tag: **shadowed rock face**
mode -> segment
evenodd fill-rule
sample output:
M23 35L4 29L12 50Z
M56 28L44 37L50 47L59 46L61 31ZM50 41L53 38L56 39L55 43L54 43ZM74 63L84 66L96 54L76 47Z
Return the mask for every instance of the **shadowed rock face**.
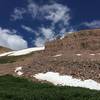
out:
M15 71L16 67L22 66L22 70L23 74L22 76L34 79L31 76L38 73L51 71L56 72L58 72L62 74L71 75L74 77L80 78L84 80L85 79L92 79L97 81L100 82L100 29L96 29L94 30L87 30L74 33L68 35L64 38L62 39L58 39L51 42L46 43L46 48L44 51L40 51L34 52L30 54L24 56L12 57L6 57L0 58L0 62L1 62L3 58L3 63L5 60L5 63L1 64L0 65L0 74L11 74L16 75Z

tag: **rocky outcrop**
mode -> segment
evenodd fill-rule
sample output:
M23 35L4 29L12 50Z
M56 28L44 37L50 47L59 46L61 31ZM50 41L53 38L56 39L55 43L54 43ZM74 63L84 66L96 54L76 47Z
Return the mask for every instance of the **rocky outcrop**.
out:
M64 37L66 38L60 39L59 39L49 42L46 43L46 48L47 52L49 49L49 51L53 51L64 50L62 49L66 50L69 50L78 51L82 50L87 51L85 50L95 51L100 50L100 29L96 29L94 30L86 30L73 33L69 34L66 36Z

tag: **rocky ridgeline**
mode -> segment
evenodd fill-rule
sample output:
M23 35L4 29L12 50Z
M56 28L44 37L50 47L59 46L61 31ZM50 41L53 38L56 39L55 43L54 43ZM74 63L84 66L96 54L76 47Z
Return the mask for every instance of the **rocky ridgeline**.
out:
M62 39L59 39L49 42L46 43L46 49L47 51L51 51L66 50L71 50L75 51L86 50L84 51L88 50L93 51L97 51L99 50L100 52L100 29L97 29L93 30L86 30L73 33L69 34Z

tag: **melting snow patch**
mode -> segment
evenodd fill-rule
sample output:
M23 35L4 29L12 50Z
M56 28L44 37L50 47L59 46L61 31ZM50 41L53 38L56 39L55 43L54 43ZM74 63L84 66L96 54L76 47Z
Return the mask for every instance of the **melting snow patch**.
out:
M95 54L90 54L91 56L95 56Z
M12 53L13 52L8 52L0 54L0 57L6 56Z
M57 54L59 55L55 55L52 57L59 57L63 55L61 54Z
M81 56L83 54L76 54L77 56Z
M7 56L16 56L25 55L30 53L34 51L38 51L43 50L46 48L44 47L33 47L35 48L30 48L22 50L16 51L9 55Z
M15 70L15 72L22 70L22 67L17 67Z
M18 70L17 75L21 76L22 74L23 76L23 72L19 71Z
M34 75L33 77L34 77L39 80L43 80L53 83L55 85L67 86L80 87L87 88L91 89L100 90L100 83L98 83L95 81L90 79L82 81L81 79L77 79L72 77L72 76L65 75L61 75L58 73L52 72L48 72L46 73L39 73Z
M8 52L0 54L0 57L7 56L16 56L25 55L35 51L38 51L45 50L45 47L32 47L34 48L30 48L16 51Z
M16 74L20 76L23 75L22 68L23 67L18 67L15 69L15 73L18 73Z
M16 51L8 52L0 54L0 57L7 56L16 56L25 55L35 51L45 50L45 47L33 47L35 48L30 48Z

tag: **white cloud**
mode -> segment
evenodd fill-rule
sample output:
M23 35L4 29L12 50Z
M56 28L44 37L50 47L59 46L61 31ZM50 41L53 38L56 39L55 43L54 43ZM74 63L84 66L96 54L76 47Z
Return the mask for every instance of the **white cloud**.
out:
M40 47L44 46L46 40L40 37L36 38L36 40L34 42L35 46Z
M34 42L36 46L39 46L44 45L44 44L48 39L49 41L54 39L55 36L56 38L55 34L58 34L55 32L59 32L57 33L60 34L64 36L63 34L67 31L68 31L68 28L70 24L70 20L71 18L70 13L70 9L66 6L65 5L54 2L49 4L39 5L35 3L31 0L28 0L28 3L27 8L26 8L21 11L16 11L19 12L18 17L14 19L18 20L16 19L20 18L19 19L25 18L23 16L24 13L30 15L32 18L34 22L35 20L35 19L39 21L40 21L40 22L43 27L38 27L39 30L34 30L34 35L35 33L36 35L36 41ZM20 26L27 31L32 32L33 32L33 30L29 27L24 25ZM49 22L48 26L45 25L45 23L41 23L41 21L50 21L50 24ZM15 12L15 16L17 15ZM49 28L46 28L44 27L48 27ZM23 13L20 13L21 12ZM41 37L42 36L44 37Z
M13 34L13 31L6 29L2 29L0 26L0 46L2 46L13 49L13 50L17 50L27 48L27 42L20 36Z
M69 13L70 9L68 7L61 4L55 3L56 4L49 5L45 5L42 7L41 12L45 14L44 15L45 19L53 21L53 23L56 23L60 21L65 21L67 25L68 20L69 22L70 17Z
M26 11L24 8L16 8L15 7L14 12L11 16L11 20L14 20L23 19L23 14L27 12Z
M55 34L53 30L50 28L41 27L40 29L40 33L44 36L42 37L40 37L40 36L36 38L36 40L34 42L36 46L44 46L46 41L50 41L54 39L54 34Z
M39 5L34 3L34 2L31 1L27 6L27 8L16 8L15 7L14 12L11 16L14 20L21 19L23 19L23 14L26 14L24 13L29 14L33 17L31 18L36 18L41 19L42 18L43 19L50 20L54 23L56 23L60 21L64 21L62 22L66 25L67 24L69 24L69 20L71 19L70 13L70 9L68 7L58 3L48 4L47 4L40 6Z
M71 27L68 31L67 33L70 34L77 31L78 30Z
M87 22L83 23L84 25L89 27L92 28L100 28L100 20L95 20L91 22Z
M42 45L46 42L45 41L49 40L49 41L54 39L56 33L55 29L56 31L56 24L58 23L61 25L59 26L58 27L59 34L62 34L64 37L63 33L64 34L69 26L70 22L69 22L71 18L70 13L70 9L68 7L58 3L48 4L47 4L40 6L36 4L31 2L30 4L29 2L28 9L28 10L33 18L34 19L36 18L40 20L43 19L51 21L51 25L49 25L49 28L45 28L45 25L43 24L44 27L38 28L40 29L38 33L43 33L41 34L45 37L42 39L42 37L38 36L40 37L37 37L35 45L36 44Z
M69 28L68 32L66 32L66 28L62 28L61 31L58 32L61 34L57 34L56 36L56 34L52 27L50 28L41 27L40 29L39 27L39 32L40 34L41 32L40 36L37 36L36 40L34 42L36 46L44 46L45 44L45 42L54 40L55 39L60 36L60 39L62 39L68 34L70 34L74 32L75 31L77 31L75 29L71 28ZM43 37L41 37L41 35L42 33Z
M30 3L27 8L29 9L27 9L30 14L31 14L33 18L37 17L38 12L40 8L39 7L39 6L34 3Z
M66 32L66 28L62 28L60 31L61 35L62 34Z
M41 31L45 38L45 39L50 40L52 40L54 38L54 34L55 34L53 30L49 28L41 27L43 28L40 28Z
M27 31L33 33L34 31L31 27L23 25L21 25L22 28Z
M29 11L33 18L37 18L41 19L42 16L43 19L50 20L54 23L56 23L60 21L64 21L63 22L65 25L69 23L68 21L71 19L70 14L69 15L70 9L68 7L61 4L56 3L47 5L48 4L41 6L40 6L36 4L31 2L32 3L29 3L28 7L28 11Z

